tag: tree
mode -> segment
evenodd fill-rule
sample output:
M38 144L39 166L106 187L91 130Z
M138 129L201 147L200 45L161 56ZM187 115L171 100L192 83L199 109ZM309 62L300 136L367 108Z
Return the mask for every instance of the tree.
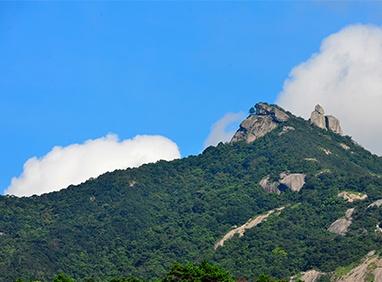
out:
M75 280L69 276L64 273L61 273L57 274L53 280L53 282L75 282Z
M190 263L184 265L177 263L174 265L163 280L163 282L187 281L202 282L231 282L235 281L233 277L226 271L218 266L205 261L198 265Z

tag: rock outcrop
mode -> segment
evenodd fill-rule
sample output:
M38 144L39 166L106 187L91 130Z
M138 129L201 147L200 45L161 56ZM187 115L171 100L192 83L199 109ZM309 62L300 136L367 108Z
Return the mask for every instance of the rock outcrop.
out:
M285 172L281 173L278 181L271 181L269 175L265 177L264 177L260 180L259 185L266 191L270 193L274 193L279 194L283 191L287 189L289 189L294 192L299 192L302 188L305 183L305 179L306 175L301 173L290 173Z
M250 109L250 114L240 125L240 127L231 140L231 143L242 141L246 141L248 143L252 143L257 139L265 135L276 128L279 124L284 122L289 119L289 115L279 107L273 105L269 105L265 103L257 103L254 107Z
M273 121L271 117L267 116L261 116L251 115L240 124L240 128L232 138L231 142L245 141L248 143L252 143L257 139L265 135L277 127L277 123Z
M275 181L270 181L270 176L265 176L267 177L262 178L259 184L266 192L270 193L274 193L279 194L281 193L279 189L278 190L279 182Z
M331 155L332 153L329 149L322 147L318 148L323 151L326 155Z
M257 139L262 137L276 128L281 124L287 121L290 117L288 113L281 108L275 105L270 105L266 103L258 103L249 110L250 114L240 125L240 127L231 139L231 143L242 141L249 143L253 142ZM338 134L342 134L342 130L338 119L331 115L325 115L325 112L322 106L316 104L314 111L311 113L310 122L320 128L334 132ZM279 135L280 136L295 128L285 125Z
M328 231L342 236L346 234L352 222L352 215L354 211L354 208L353 208L346 210L345 216L340 218L335 221L329 226Z
M295 129L294 127L290 126L284 126L283 125L282 130L283 131L279 132L278 136L280 136L290 131L294 131Z
M298 275L294 276L290 278L290 282L295 282L299 281L308 282L315 282L319 280L322 275L325 275L325 273L317 271L312 269L301 273Z
M378 207L376 208L378 208L382 206L382 199L380 199L375 201L369 205L368 204L368 208Z
M263 115L270 116L276 121L280 122L284 122L288 120L289 118L288 114L281 109L276 106L272 105L268 105L267 103L259 103L255 105L255 108L251 108L249 112L256 113L256 115Z
M333 116L329 115L327 116L325 116L325 120L326 126L327 129L336 133L342 135L342 131L339 120Z
M320 128L329 130L338 134L342 134L342 129L340 125L340 123L338 119L331 115L329 115L325 116L325 113L323 107L319 105L316 105L314 111L311 113L310 122L314 125Z
M313 282L320 281L320 277L326 276L325 281L342 282L366 282L371 281L378 282L382 282L382 260L379 256L375 251L370 251L359 263L354 265L353 267L347 266L341 267L345 270L344 273L339 274L336 272L322 272L315 270L310 270L291 277L289 281L292 282L302 281L305 282Z
M316 105L314 111L311 113L310 122L316 126L323 129L326 129L326 125L325 121L324 110L322 106L318 105Z
M341 197L348 202L351 203L355 201L359 201L366 200L368 196L367 195L362 193L356 192L343 191L338 194L338 197Z
M287 187L294 192L299 192L302 188L305 183L305 179L306 175L301 173L295 173L289 174L285 172L280 174L280 178L279 182Z
M338 144L342 147L340 148L343 148L344 150L348 150L351 148L349 146L343 143Z
M221 239L214 245L214 249L216 250L220 247L224 246L224 242L232 238L237 234L241 237L243 236L246 231L246 230L251 229L258 225L264 221L270 216L275 213L278 214L286 207L281 207L269 211L261 215L255 217L248 220L245 224L230 230L229 232L224 235L222 239Z
M382 282L382 259L377 255L376 255L375 251L370 251L366 256L360 263L360 264L353 268L347 273L343 276L332 279L330 279L339 282L365 282L367 281Z

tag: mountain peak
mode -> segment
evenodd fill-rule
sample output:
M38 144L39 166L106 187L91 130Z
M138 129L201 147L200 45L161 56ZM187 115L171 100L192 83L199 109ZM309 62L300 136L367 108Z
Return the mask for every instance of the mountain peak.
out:
M265 135L277 127L281 123L286 122L290 117L288 113L281 108L276 105L272 105L262 102L257 104L249 110L249 115L240 125L240 127L233 137L231 143L242 141L246 141L247 143L251 143L257 139Z
M266 103L262 102L258 103L254 106L256 115L269 116L270 116L276 121L280 122L284 122L288 120L289 119L289 115L281 108L275 105L270 105ZM250 112L251 114L251 110L254 108L250 108Z
M280 107L276 105L260 102L251 107L249 111L249 116L243 121L231 140L232 143L243 141L247 143L251 143L270 132L281 124L287 122L292 115ZM319 104L317 104L314 109L309 120L311 124L320 128L342 135L342 130L339 119L331 115L325 115L325 109Z
M29 281L49 281L58 270L62 270L81 282L96 276L99 281L107 281L113 275L133 275L149 280L159 279L174 261L198 261L201 257L225 266L237 277L258 277L265 272L280 278L286 278L301 272L295 280L311 275L313 269L327 281L340 281L335 270L341 266L353 265L371 250L381 253L382 223L382 160L354 143L351 138L323 130L275 105L258 103L251 109L248 117L243 121L232 142L244 140L233 145L225 144L207 148L202 154L168 162L163 161L134 168L109 172L87 182L56 192L34 197L0 197L0 281L14 281L19 278ZM325 117L322 110L316 106L315 112ZM351 281L363 281L360 275ZM244 144L260 138L255 144ZM364 277L371 277L372 268Z

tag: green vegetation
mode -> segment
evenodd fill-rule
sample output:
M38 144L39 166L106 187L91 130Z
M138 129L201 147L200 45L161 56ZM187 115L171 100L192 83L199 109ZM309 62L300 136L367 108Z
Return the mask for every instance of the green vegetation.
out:
M206 281L215 282L213 281L220 282L233 282L236 280L228 272L217 266L204 261L199 265L191 264L191 263L184 265L179 264L175 264L170 271L163 280L163 282L167 282L180 281L178 282L186 281L190 281L201 282Z
M53 282L75 282L75 280L69 276L63 273L59 273L53 280Z
M178 263L175 263L167 274L163 278L155 280L157 282L186 282L190 281L195 282L232 282L236 281L230 273L218 266L210 263L206 261L201 262L203 263L198 264L188 263L183 265ZM60 273L54 277L53 282L77 282L72 278L64 273ZM112 282L144 282L144 280L138 278L132 277L126 277L122 278L113 278L107 281ZM261 275L255 279L255 282L284 282L281 280L275 279L267 275ZM23 282L22 278L15 281L18 282ZM85 280L89 282L94 280ZM38 281L30 281L33 282L40 282Z
M314 127L300 118L292 118L286 124L296 129L280 136L278 134L282 129L278 128L252 144L221 144L216 147L209 147L200 155L170 162L162 161L137 168L111 172L77 186L45 195L26 198L0 197L0 281L13 281L20 277L27 281L34 279L51 282L56 273L64 272L77 280L92 281L107 281L115 277L138 277L142 279L160 279L175 262L183 263L190 261L198 263L207 260L217 264L228 270L236 278L253 278L266 273L278 279L285 279L299 272L314 268L326 272L358 260L371 250L381 250L382 236L374 232L376 224L382 220L382 208L366 208L372 201L382 198L382 178L374 175L382 175L382 160L354 143L349 137L343 137ZM306 183L301 191L297 193L288 190L279 195L266 193L258 184L263 177L270 175L271 179L277 179L280 173L285 171L307 174ZM235 236L215 252L213 245L235 225L241 225L254 216L282 206L287 206L279 216L273 216L253 229L247 230L243 237ZM345 213L350 207L355 207L352 224L347 236L337 236L326 231L330 224ZM346 190L365 193L369 196L365 201L349 203L337 197L338 192ZM333 153L327 156L320 148L327 148ZM345 144L351 148L345 151L339 143ZM313 157L315 162L304 160Z
M334 272L335 276L340 277L342 277L349 273L357 264L355 263L351 263L351 264L344 266L337 267Z

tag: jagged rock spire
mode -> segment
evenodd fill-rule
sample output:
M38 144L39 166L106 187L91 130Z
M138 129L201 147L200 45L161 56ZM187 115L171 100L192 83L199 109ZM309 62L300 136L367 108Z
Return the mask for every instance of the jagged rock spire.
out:
M318 104L315 107L314 111L311 113L310 122L316 126L323 129L326 129L324 111L323 107Z
M336 133L342 135L342 128L341 128L339 120L335 117L330 115L326 116L325 115L326 127L327 129Z
M329 130L338 134L342 134L342 131L339 120L335 117L331 115L324 116L324 112L325 113L323 108L321 105L317 104L315 107L314 111L311 113L310 122L314 125L320 128Z

